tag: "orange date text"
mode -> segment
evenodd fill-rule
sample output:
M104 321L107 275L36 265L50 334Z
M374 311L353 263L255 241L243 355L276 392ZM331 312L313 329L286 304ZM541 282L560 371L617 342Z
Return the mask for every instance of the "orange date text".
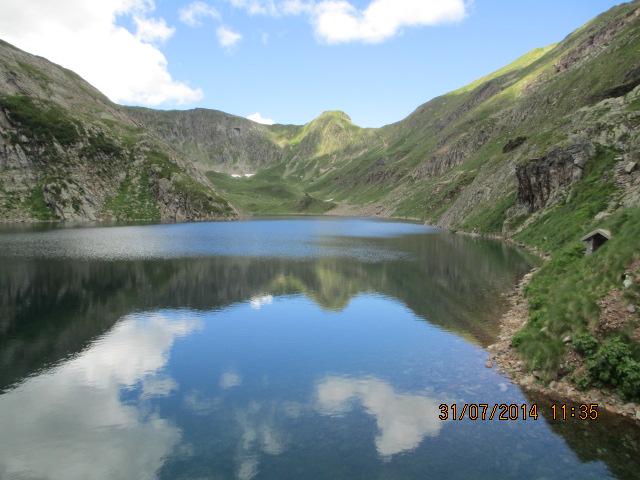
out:
M474 420L520 420L532 419L537 420L538 416L537 408L537 404L520 404L443 404L439 405L440 414L439 417L442 420L461 420L465 419Z

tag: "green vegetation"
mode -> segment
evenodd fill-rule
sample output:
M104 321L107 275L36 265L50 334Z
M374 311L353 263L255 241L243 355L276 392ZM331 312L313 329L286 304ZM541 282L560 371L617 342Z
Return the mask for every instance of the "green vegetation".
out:
M72 118L62 109L52 102L42 99L37 100L27 95L0 95L0 107L6 111L13 122L17 123L21 132L28 136L34 136L41 141L48 143L55 139L63 146L71 146L79 141L82 130L80 123Z
M508 210L515 205L516 195L515 191L505 195L494 207L490 207L485 210L479 215L474 217L464 225L464 229L470 231L481 231L490 234L501 234L507 215Z
M104 155L110 157L122 157L124 153L123 149L110 138L106 136L103 131L98 131L97 133L88 137L88 144L82 150L80 154L88 158L93 158L98 155Z
M45 91L49 91L48 84L52 83L52 79L47 75L35 66L21 61L17 61L17 65L31 77L35 80L37 80L40 85Z
M42 184L33 188L30 194L23 203L22 207L30 213L33 218L44 221L49 220L55 220L55 216L51 208L46 205Z
M141 219L160 220L160 215L154 198L148 186L148 174L144 169L138 178L133 178L128 175L122 183L116 196L106 201L103 210L104 213L108 213L119 219Z
M155 167L157 178L171 179L173 174L182 173L182 171L165 153L155 150L153 150L148 153L147 160L149 164Z
M148 153L148 163L151 167L154 176L160 179L165 179L170 180L176 193L183 195L188 202L200 211L206 214L213 215L228 216L233 214L233 209L229 203L206 186L196 181L166 155L159 151L155 150Z
M613 238L592 255L584 256L584 246L579 242L575 241L558 250L551 261L544 265L525 290L529 300L530 318L526 327L514 337L513 344L532 368L544 371L549 379L559 375L561 362L565 351L564 337L576 334L582 334L597 327L601 312L596 300L605 296L615 287L621 288L620 276L631 263L640 259L636 241L640 236L640 208L623 210L604 220L591 222L581 233L585 233L592 228L606 228L612 232ZM598 373L598 366L608 358L612 358L604 346L594 351L582 337L578 337L578 346L585 354L603 355L604 360L596 362L590 371L593 378L604 381L604 374ZM630 334L638 325L632 322L616 332L616 342L626 344L636 361L640 359L637 355L640 351L638 343L631 339ZM634 304L640 303L640 289L636 285L625 292L625 301ZM572 226L571 219L565 216L568 225ZM557 236L564 236L565 232L557 232ZM608 339L603 339L603 345L608 345ZM558 208L555 215L563 215ZM581 234L574 232L574 239ZM555 239L550 239L551 243L556 243Z
M9 218L25 218L25 213L28 218L43 221L51 221L57 219L51 206L47 205L44 194L44 188L42 182L25 192L6 191L0 179L0 214Z
M394 213L395 216L410 218L418 218L422 220L431 219L438 219L457 199L464 188L471 184L477 175L477 170L461 170L463 171L452 172L452 178L444 180L440 182L430 182L416 185L413 190L412 195L400 203Z
M627 109L630 111L640 111L640 97L637 98L627 105Z
M207 176L216 189L244 212L248 214L275 214L308 213L321 214L333 208L336 204L318 199L303 191L301 184L284 178L282 174L283 165L262 171L250 178L235 178L225 174L211 171L207 172Z
M637 345L630 345L629 340L624 338L620 335L615 335L601 343L588 333L573 336L573 347L585 357L587 373L576 380L577 386L584 390L592 384L599 386L610 386L616 388L622 398L629 401L640 401L640 350ZM631 350L635 346L635 352Z

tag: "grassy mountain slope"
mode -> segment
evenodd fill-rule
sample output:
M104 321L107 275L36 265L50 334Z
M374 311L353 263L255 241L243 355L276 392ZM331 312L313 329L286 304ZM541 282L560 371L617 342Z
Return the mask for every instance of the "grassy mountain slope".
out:
M257 173L256 177L236 184L218 175L211 176L247 213L268 212L276 205L278 212L296 212L305 192L316 202L327 201L337 204L337 211L416 218L448 228L512 235L566 195L569 187L580 178L586 162L595 157L597 146L617 150L625 163L637 157L637 90L640 77L638 1L615 7L585 25L559 43L529 52L509 65L462 88L425 103L404 120L379 129L359 129L343 112L326 112L305 126L262 125L218 112L158 112L150 123L156 133L194 159L203 171L212 170L225 174ZM529 165L541 175L531 186L518 180L517 167L524 163L525 176L531 176L525 167L537 158L538 165ZM562 180L555 183L544 177L544 169L552 167ZM629 194L626 204L637 203L637 194Z
M342 187L344 200L361 206L383 201L391 206L391 214L420 218L443 226L496 233L508 233L511 229L504 221L510 213L521 214L526 205L517 202L519 185L514 168L516 164L547 155L551 149L582 144L600 144L624 150L631 159L638 152L637 138L626 138L637 127L635 114L625 109L637 96L623 97L640 82L640 61L637 55L638 42L637 2L616 8L596 19L558 44L531 52L499 71L464 88L435 99L420 107L405 120L380 129L381 141L335 175ZM335 191L335 182L327 181L321 184L332 195ZM594 108L593 112L581 112L580 108ZM505 193L511 195L506 203ZM616 105L611 99L620 99Z
M3 144L0 154L0 219L5 221L42 220L91 220L114 219L192 220L234 217L236 213L226 200L217 195L209 181L183 156L128 116L126 110L116 105L74 73L39 57L23 52L4 42L0 42L0 134Z

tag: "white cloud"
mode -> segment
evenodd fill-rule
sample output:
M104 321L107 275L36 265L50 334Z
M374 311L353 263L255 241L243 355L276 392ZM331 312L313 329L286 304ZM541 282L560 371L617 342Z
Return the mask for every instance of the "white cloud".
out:
M217 37L219 42L221 46L225 47L230 48L234 46L242 39L242 35L238 33L234 32L223 26L220 26L216 31Z
M252 309L259 309L265 305L271 305L273 302L273 296L269 294L265 295L255 296L251 298L250 303ZM254 121L258 121L252 118L253 117L260 114L255 114L246 118L248 118ZM263 119L260 117L263 120L269 121L269 119ZM263 122L258 122L261 123Z
M142 41L151 43L158 42L162 43L169 39L175 31L173 27L168 27L164 19L150 19L135 17L134 20L137 27L136 38Z
M259 473L260 454L278 455L286 451L286 444L281 425L282 417L277 403L260 403L253 401L247 407L236 410L236 419L240 427L241 435L236 451L235 461L237 462L236 469L236 478L240 480L250 480Z
M261 114L258 112L255 113L247 117L248 119L258 123L269 125L272 125L276 123L273 119L267 118L263 118ZM253 301L252 299L252 303L253 305Z
M314 6L314 4L300 0L287 0L280 5L281 11L285 14L296 15L304 13L312 13Z
M256 15L256 14L277 16L279 12L273 0L226 0L230 3L237 8L242 8L246 10L250 15Z
M401 33L403 27L416 27L461 21L465 18L467 5L464 0L373 0L363 11L347 0L323 0L319 1L291 0L283 0L275 4L273 0L226 0L235 7L244 9L251 15L258 14L274 16L303 14L309 16L317 37L322 41L331 44L354 42L373 43L382 42Z
M155 106L162 103L181 104L199 100L203 95L201 89L193 89L184 83L173 80L168 71L167 58L151 43L167 40L173 32L163 19L147 18L154 8L153 0L65 0L54 2L47 0L31 0L27 2L0 2L0 31L3 39L28 52L39 55L75 71L116 102ZM138 30L135 34L115 23L118 16L130 17L136 24Z
M221 406L221 398L209 398L197 391L191 391L185 395L183 400L185 408L187 409L196 415L201 416L208 416Z
M209 17L219 19L221 14L213 7L202 1L196 1L191 3L187 6L179 10L179 17L182 22L192 27L200 26L202 23L200 19L203 17Z
M375 0L363 11L359 10L346 0L324 0L315 5L312 12L312 20L316 33L320 39L330 44L345 43L355 41L367 43L378 43L397 35L403 27L412 26L436 25L442 23L460 21L467 15L464 0L442 0L436 1L414 0Z

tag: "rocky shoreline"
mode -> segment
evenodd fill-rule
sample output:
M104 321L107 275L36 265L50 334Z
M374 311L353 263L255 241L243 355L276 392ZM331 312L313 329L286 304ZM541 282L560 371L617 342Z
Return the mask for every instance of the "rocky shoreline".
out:
M524 327L528 319L528 303L523 294L523 289L529 283L537 268L524 276L514 291L508 295L509 308L507 312L502 316L499 336L495 343L487 347L490 360L486 363L488 368L498 367L498 372L509 376L512 382L519 385L526 391L535 392L546 396L555 402L597 404L600 410L630 418L640 425L640 404L625 401L612 391L605 391L594 388L586 391L578 391L565 377L546 384L535 372L529 372L523 361L519 359L511 345L511 339L518 331Z

